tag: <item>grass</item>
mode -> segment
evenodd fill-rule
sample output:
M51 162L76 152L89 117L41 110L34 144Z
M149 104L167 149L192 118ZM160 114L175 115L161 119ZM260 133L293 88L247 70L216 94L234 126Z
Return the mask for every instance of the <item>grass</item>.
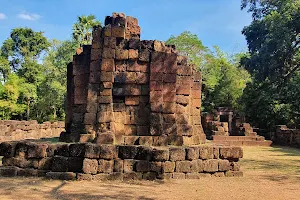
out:
M275 146L273 147L244 147L244 157L240 163L244 171L255 173L262 173L277 176L300 180L300 149L289 147Z

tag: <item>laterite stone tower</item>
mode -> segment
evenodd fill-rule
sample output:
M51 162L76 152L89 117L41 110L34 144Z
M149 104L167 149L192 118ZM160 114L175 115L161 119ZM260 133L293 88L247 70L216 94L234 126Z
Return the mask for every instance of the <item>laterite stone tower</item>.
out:
M197 145L205 142L205 136L201 124L200 110L201 106L201 73L196 71L194 66L187 64L187 58L179 55L174 46L166 45L161 41L140 40L140 29L137 19L120 13L115 13L105 18L105 27L95 27L93 31L93 38L92 45L87 45L78 50L72 62L68 66L68 80L66 130L60 137L61 141L70 142L92 142L100 144L145 145L154 146L179 145Z

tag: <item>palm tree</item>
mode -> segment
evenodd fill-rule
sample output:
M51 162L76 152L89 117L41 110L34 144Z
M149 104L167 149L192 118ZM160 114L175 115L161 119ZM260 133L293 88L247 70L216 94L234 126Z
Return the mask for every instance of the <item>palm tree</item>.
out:
M73 38L77 43L82 45L91 44L92 42L92 30L94 26L98 26L101 25L101 22L96 19L95 15L90 15L86 16L79 16L77 21L73 26Z

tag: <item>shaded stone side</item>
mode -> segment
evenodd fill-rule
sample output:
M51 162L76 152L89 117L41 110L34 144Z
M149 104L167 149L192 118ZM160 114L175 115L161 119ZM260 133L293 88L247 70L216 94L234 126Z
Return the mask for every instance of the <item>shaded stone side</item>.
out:
M55 144L24 142L4 142L0 144L0 156L4 156L2 161L3 165L0 169L0 176L43 176L54 179L75 180L135 180L144 179L148 180L161 179L198 179L202 177L213 176L219 177L230 176L242 176L243 174L240 170L239 159L243 157L243 151L241 147L204 146L182 147L171 147L157 148L144 146L120 145L108 145L86 144L73 143L69 144Z
M14 141L28 139L35 139L46 138L59 137L61 132L65 131L65 122L45 122L41 124L38 124L38 122L34 120L28 121L6 120L0 120L0 141Z

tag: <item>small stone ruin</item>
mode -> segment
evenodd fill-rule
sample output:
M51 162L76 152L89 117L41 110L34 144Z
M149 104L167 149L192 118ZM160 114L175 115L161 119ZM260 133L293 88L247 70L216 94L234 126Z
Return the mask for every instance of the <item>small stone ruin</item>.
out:
M93 33L93 41L91 46L84 46L78 55L74 56L74 61L68 67L68 103L66 127L66 133L62 135L62 141L75 142L94 142L100 144L124 144L129 145L138 144L142 145L147 144L156 146L177 145L193 145L205 143L205 136L201 124L200 108L201 104L201 73L196 71L194 66L187 64L187 58L179 55L174 46L169 46L159 41L140 40L140 28L136 19L132 17L126 17L122 14L115 14L111 17L107 17L103 28L97 27Z
M0 167L0 175L13 176L45 176L49 178L75 180L137 180L144 179L148 180L161 179L198 179L202 177L242 176L238 161L243 155L243 150L239 147L199 145L205 143L206 138L201 125L201 73L196 71L194 66L188 64L187 58L179 55L174 46L169 46L159 41L140 40L140 29L137 19L120 13L116 13L105 18L105 27L94 27L92 45L86 45L77 50L72 63L68 65L67 75L68 79L67 87L66 131L61 134L60 139L61 143L29 142L4 142L0 144L0 155L4 156L3 161L4 167Z

